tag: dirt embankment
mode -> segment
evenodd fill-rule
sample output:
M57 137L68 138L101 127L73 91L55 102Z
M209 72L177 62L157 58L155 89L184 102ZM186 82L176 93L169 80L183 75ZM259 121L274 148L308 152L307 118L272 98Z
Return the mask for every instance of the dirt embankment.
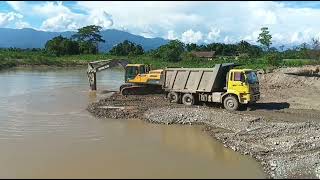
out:
M258 160L270 178L320 178L320 81L319 66L311 66L313 67L279 69L271 73L264 74L260 74L260 83L262 98L260 102L247 110L235 112L229 112L223 109L218 105L212 105L215 107L201 106L195 106L189 107L179 104L172 104L162 95L130 96L125 97L116 93L109 98L101 100L88 106L88 110L95 115L99 117L116 118L126 119L127 118L139 118L154 123L171 124L175 123L184 124L200 124L205 125L203 129L220 141L227 147L246 155L250 155Z
M262 103L265 102L269 103L271 102L282 103L288 103L292 109L315 109L320 110L320 102L319 98L320 90L320 65L316 66L307 66L300 68L283 68L274 70L274 72L270 73L263 74L259 74L261 93L262 98L260 102Z

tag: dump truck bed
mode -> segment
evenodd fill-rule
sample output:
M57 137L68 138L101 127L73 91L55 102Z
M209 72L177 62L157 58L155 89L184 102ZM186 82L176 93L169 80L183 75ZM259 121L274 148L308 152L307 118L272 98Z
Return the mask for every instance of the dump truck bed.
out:
M206 92L222 91L226 85L226 76L229 70L236 65L232 63L227 63L225 64L217 64L212 68L165 68L164 73L164 77L163 88L167 91L183 92L187 93Z

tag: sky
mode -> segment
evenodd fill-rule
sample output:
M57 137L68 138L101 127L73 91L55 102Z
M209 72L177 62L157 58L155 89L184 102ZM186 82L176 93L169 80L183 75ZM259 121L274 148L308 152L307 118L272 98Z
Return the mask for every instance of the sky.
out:
M79 28L84 26L93 24L101 26L105 29L116 29L150 38L153 37L159 37L167 39L178 39L186 43L210 43L215 42L234 43L244 40L255 44L262 27L268 27L272 37L273 45L294 44L298 45L305 42L309 42L313 37L317 38L320 37L320 1L218 1L124 1L24 1L0 1L0 27L13 28L19 29L24 28L31 28L44 31L53 31L57 32L68 31L74 31Z

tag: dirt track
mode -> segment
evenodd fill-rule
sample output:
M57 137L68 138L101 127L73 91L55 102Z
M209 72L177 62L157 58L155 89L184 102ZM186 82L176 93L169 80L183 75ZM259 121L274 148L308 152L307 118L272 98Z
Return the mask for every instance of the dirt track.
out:
M245 110L234 112L227 112L218 105L212 105L215 107L201 106L186 107L180 104L170 104L163 95L132 96L124 97L118 94L114 94L109 98L101 100L97 103L89 104L88 110L95 115L99 117L118 118L124 119L129 118L139 118L150 122L168 124L176 123L183 124L201 124L205 125L205 130L223 143L228 147L243 154L250 155L257 159L262 165L265 171L272 178L320 178L320 81L319 66L312 67L279 69L274 72L265 74L260 74L261 101L256 105Z

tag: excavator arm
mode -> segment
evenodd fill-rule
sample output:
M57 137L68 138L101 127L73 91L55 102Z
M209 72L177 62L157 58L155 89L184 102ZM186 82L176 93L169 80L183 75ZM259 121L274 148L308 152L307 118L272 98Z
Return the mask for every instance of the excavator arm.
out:
M118 66L122 66L124 69L128 63L129 64L130 63L126 60L118 59L107 59L109 60L104 60L89 62L88 65L87 74L90 87L91 90L96 90L97 88L96 77L96 73L103 70L114 67Z

